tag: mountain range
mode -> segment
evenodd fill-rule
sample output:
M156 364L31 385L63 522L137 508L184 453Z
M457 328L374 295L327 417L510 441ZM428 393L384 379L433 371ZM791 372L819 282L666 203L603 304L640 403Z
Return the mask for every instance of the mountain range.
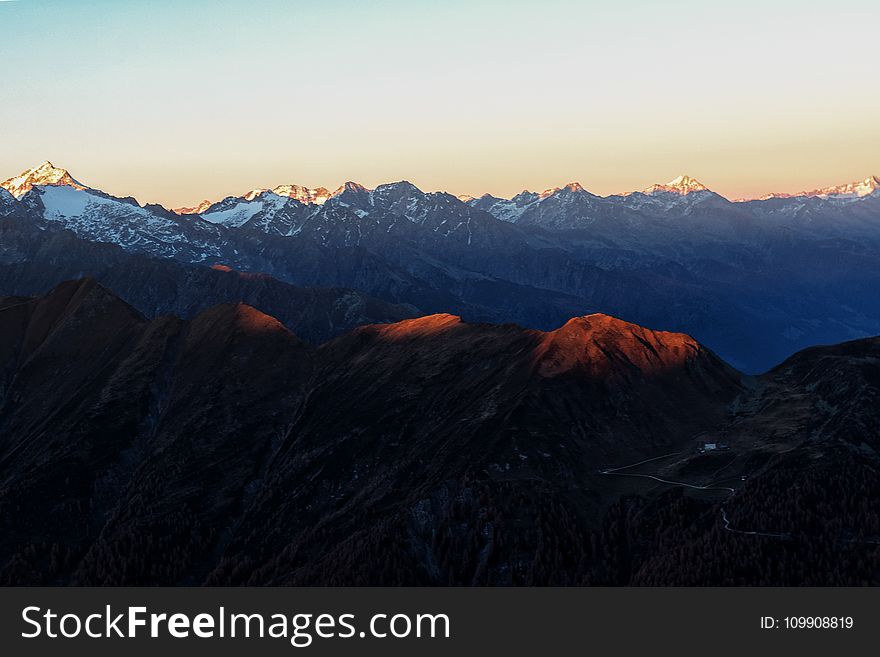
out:
M175 211L98 191L47 162L0 184L0 222L20 235L33 234L36 243L0 252L0 265L24 268L48 234L70 233L85 254L94 244L111 245L165 272L170 261L203 278L206 267L222 266L242 277L259 275L277 288L343 288L370 300L367 305L389 304L410 316L449 312L477 322L514 323L547 331L575 316L601 311L644 325L691 334L741 370L761 373L804 347L880 334L880 305L876 294L880 281L880 182L877 178L796 195L730 202L687 175L640 192L601 197L574 183L540 193L525 191L508 200L488 196L462 199L443 192L424 192L406 181L369 188L349 181L332 192L285 184ZM83 254L73 271L49 263L57 273L10 280L0 290L6 294L39 293L64 279L82 275L96 276L149 316L168 310L186 317L209 304L165 306L144 285L131 292L106 275L102 264ZM258 309L282 316L277 310L250 296ZM243 300L231 295L209 296L211 302ZM321 340L353 325L349 324L317 336ZM401 318L384 312L377 320Z
M651 330L602 313L575 317L550 331L468 322L448 313L358 327L314 348L274 318L240 302L203 309L188 320L169 315L149 319L91 278L61 283L44 296L0 298L0 580L5 584L145 585L646 584L855 585L877 583L880 551L880 493L876 485L880 439L880 340L873 338L802 351L761 377L743 375L687 334Z

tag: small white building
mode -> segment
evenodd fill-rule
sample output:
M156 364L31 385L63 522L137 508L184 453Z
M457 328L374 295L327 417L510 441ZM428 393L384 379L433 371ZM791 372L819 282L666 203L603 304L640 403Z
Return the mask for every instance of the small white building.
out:
M705 442L707 443L703 443L701 450L703 452L713 451L717 449L718 447L717 443L715 442Z

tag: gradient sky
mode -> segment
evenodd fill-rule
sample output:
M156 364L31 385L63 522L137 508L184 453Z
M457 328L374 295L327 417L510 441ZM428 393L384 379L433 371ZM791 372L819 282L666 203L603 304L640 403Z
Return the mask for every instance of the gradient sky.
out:
M525 188L539 190L576 180L601 195L637 189L687 173L730 198L815 188L880 174L880 94L877 46L880 4L877 0L652 1L480 0L407 1L277 0L0 0L0 181L48 158L92 187L174 206L284 183L334 187L349 179L369 185L406 178L426 190L509 196Z

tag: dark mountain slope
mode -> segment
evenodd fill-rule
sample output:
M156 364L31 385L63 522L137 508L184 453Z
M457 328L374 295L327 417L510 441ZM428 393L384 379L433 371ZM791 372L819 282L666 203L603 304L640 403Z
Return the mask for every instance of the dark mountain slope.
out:
M877 339L805 351L762 378L744 378L687 335L652 331L602 314L576 318L548 333L510 325L469 324L450 314L358 328L314 350L274 319L242 304L219 305L188 321L166 316L149 321L91 280L66 283L42 298L0 298L0 523L0 581L7 583L114 584L682 584L865 583L878 581L877 398L879 389ZM722 449L697 451L704 442L723 445Z
M352 554L371 549L372 540L391 541L416 508L448 486L475 478L487 486L548 487L550 497L586 503L576 514L579 524L595 519L602 502L588 484L596 467L616 455L644 456L679 443L718 420L739 388L736 373L686 336L651 332L604 316L581 318L550 334L510 326L469 325L448 314L359 329L313 352L273 319L243 305L216 307L187 322L164 316L149 322L91 280L64 284L42 299L4 301L0 315L4 349L0 503L8 519L0 549L6 580L90 583L173 583L211 581L313 581L329 562L314 557L302 571L300 557L278 564L279 554L330 554L352 541ZM402 569L417 580L429 576L418 555L404 551ZM357 578L340 568L338 578Z
M534 514L540 508L563 508L574 526L585 527L597 521L603 501L595 470L617 458L642 458L679 447L723 417L726 404L739 392L738 375L687 336L654 332L602 315L576 319L554 332L527 331L515 326L470 325L451 315L437 315L386 326L364 327L321 347L317 356L325 372L292 430L291 443L279 457L244 524L240 539L232 544L212 583L229 581L231 565L245 560L257 569L252 577L234 582L312 583L445 582L494 583L524 581L535 560ZM525 544L509 553L500 549L503 571L487 571L492 542L519 532ZM443 557L438 528L458 517L448 540L457 547ZM292 537L279 536L269 530L279 525L298 528ZM492 500L502 521L488 516L484 500ZM393 562L396 573L376 572L375 565Z
M281 440L311 372L310 350L275 320L243 305L224 305L205 312L189 323L167 316L148 322L90 279L59 286L47 297L0 310L0 328L4 345L15 344L6 361L0 421L0 506L4 523L0 547L5 572L27 579L72 581L71 564L95 564L91 581L181 581L196 574L196 561L234 517L248 481L257 476L274 441Z
M247 505L249 489L260 480L276 448L290 432L290 421L302 400L311 371L311 349L299 341L276 320L244 305L225 305L203 312L188 324L179 339L173 371L166 374L166 389L158 391L159 412L147 416L142 423L149 428L148 443L143 449L143 460L120 491L101 531L72 577L72 582L115 584L126 582L198 583L214 562ZM153 551L164 551L166 545L170 552L157 561ZM119 550L129 545L135 556Z

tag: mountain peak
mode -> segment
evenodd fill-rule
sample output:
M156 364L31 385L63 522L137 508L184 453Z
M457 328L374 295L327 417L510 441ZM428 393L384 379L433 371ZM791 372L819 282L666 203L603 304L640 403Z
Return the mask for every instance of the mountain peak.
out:
M762 196L760 200L779 198L815 197L822 198L857 199L871 195L880 190L880 179L875 175L871 175L863 180L840 185L822 188L796 193L773 193Z
M592 196L592 194L583 187L580 183L575 181L576 182L571 182L562 187L556 187L548 189L538 195L538 198L542 200L560 193L567 194L584 194ZM520 194L532 194L525 190Z
M251 190L244 194L241 198L248 201L252 201L266 192L269 191L267 188L256 188Z
M643 191L647 194L664 193L672 193L682 195L686 195L694 192L709 191L708 188L697 180L687 175L681 175L665 184L655 184Z
M338 196L344 193L362 193L370 191L364 185L351 181L347 181L334 191L330 196L333 197Z
M540 372L545 376L554 376L576 369L594 373L606 372L620 368L635 368L643 373L668 371L678 368L702 352L699 344L686 334L652 330L602 313L596 313L570 319L560 328L542 335L542 347L539 353Z
M523 204L532 202L533 201L540 197L540 195L534 192L527 190L523 190L511 198L510 200L514 202Z
M271 193L277 196L289 198L293 199L307 205L312 204L321 205L331 197L331 193L324 187L310 188L295 184L283 184L272 188L256 188L248 192L241 197L247 201L252 201L262 196L267 193Z
M680 338L689 338L685 334L670 333L659 331L654 331L611 315L604 313L599 312L573 317L559 328L549 333L566 333L586 331L590 333L602 333L610 331L625 334L631 334L645 331Z
M377 324L362 327L362 331L372 332L377 335L384 341L393 342L438 334L459 326L463 324L460 316L444 313L440 313L401 321L389 324Z
M0 187L4 188L18 198L30 191L36 186L68 186L82 190L89 189L71 177L68 171L62 168L55 167L50 161L47 160L37 166L26 170L17 176L0 183Z
M182 207L173 209L172 211L179 215L186 215L201 214L207 210L213 205L212 201L206 199L196 205L189 207Z
M291 198L305 204L322 204L330 198L330 191L323 187L309 188L294 184L286 184L277 186L271 190L275 195Z
M193 320L193 336L212 335L216 336L226 333L241 333L255 335L274 333L284 334L298 341L290 330L285 327L278 319L242 302L224 303L213 306L199 313Z
M381 184L374 190L378 192L385 191L394 191L411 194L414 193L422 193L420 189L417 186L406 180L399 180L401 181Z
M829 196L852 197L858 198L870 195L880 189L880 179L874 175L869 175L865 180L850 183L843 185L818 190L810 195L823 196Z

